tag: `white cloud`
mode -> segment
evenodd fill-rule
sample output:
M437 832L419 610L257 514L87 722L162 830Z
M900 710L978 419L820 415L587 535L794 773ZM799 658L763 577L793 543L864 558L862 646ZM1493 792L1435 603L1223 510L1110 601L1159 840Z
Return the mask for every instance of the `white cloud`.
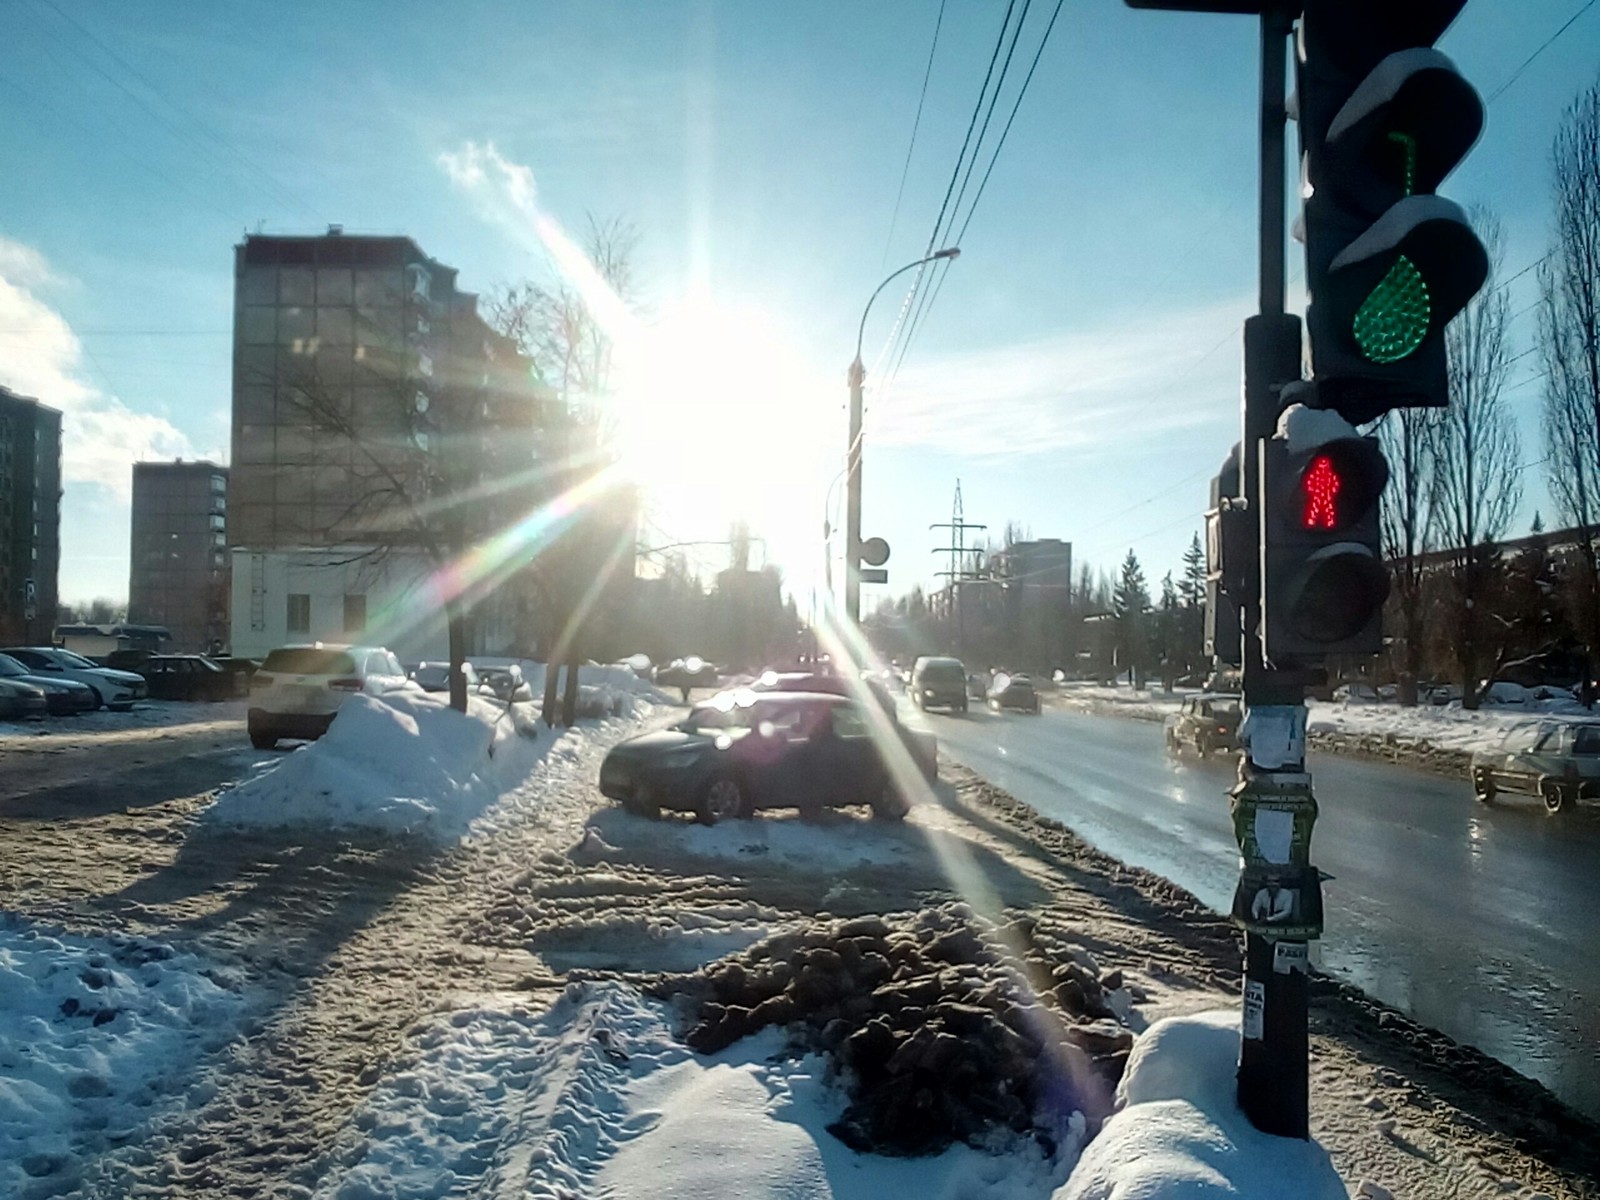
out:
M65 483L101 487L125 504L130 496L132 462L193 455L188 438L163 417L135 411L86 380L83 348L67 321L37 294L38 290L59 281L42 255L25 245L0 237L0 383L63 412L63 470Z
M1218 396L1238 395L1238 338L1248 301L1180 312L1156 312L1135 324L1128 320L994 349L928 358L906 369L885 396L875 396L868 380L869 437L875 445L922 448L970 458L1004 459L1049 451L1082 450L1214 423Z

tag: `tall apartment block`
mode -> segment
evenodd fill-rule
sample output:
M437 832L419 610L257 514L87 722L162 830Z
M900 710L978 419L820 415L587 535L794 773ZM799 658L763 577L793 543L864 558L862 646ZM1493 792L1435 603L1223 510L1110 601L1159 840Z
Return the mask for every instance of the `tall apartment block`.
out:
M456 287L457 271L434 260L407 237L345 235L337 225L321 236L249 236L236 248L232 447L227 519L232 562L231 625L233 652L254 655L290 641L382 639L405 658L441 655L444 617L427 584L440 545L467 546L508 524L527 504L526 482L532 475L544 399L515 343L491 330L477 312L477 297ZM474 650L495 649L504 638L491 605L479 607ZM396 504L399 490L426 492L427 505Z
M57 618L61 484L61 412L0 386L0 644L48 644Z
M209 461L135 463L132 470L131 548L128 616L131 623L167 626L173 637L169 647L173 652L204 652L227 645L229 638L227 531L228 469Z

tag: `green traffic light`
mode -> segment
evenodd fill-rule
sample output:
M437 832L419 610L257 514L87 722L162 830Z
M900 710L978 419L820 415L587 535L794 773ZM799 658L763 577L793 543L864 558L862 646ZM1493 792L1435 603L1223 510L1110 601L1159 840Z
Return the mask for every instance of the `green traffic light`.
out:
M1417 350L1427 335L1431 320L1431 303L1427 282L1410 259L1401 255L1357 310L1353 324L1353 333L1359 349L1369 361L1386 364L1402 360Z

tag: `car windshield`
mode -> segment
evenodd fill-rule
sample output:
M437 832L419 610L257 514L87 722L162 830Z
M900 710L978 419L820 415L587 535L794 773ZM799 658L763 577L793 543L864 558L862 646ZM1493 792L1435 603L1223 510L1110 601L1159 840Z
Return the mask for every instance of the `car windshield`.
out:
M276 649L269 653L261 668L262 672L307 675L343 675L355 672L356 666L353 658L347 652L313 647L291 647Z
M1221 718L1238 718L1241 714L1238 700L1212 700L1210 704L1211 715Z
M0 676L22 676L30 674L27 668L10 655L0 654Z
M84 657L68 650L54 650L50 656L63 667L96 669L99 665Z
M732 730L744 730L752 727L754 708L747 704L713 702L697 706L678 727L682 731L692 733L709 733Z
M417 669L415 676L416 681L423 686L440 685L448 682L449 669L447 664L424 664Z
M964 669L960 663L952 660L940 660L927 663L923 668L922 679L926 682L953 683L964 683L966 678Z

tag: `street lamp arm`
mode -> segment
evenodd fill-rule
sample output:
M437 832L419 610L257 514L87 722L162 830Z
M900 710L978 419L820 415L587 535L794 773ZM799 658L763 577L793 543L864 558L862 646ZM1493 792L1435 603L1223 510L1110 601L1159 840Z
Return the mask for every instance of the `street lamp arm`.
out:
M861 363L861 355L865 324L873 304L884 289L895 279L909 271L940 259L954 260L960 255L959 247L948 247L907 264L889 275L881 282L872 294L864 309L858 330L858 339L854 362L858 367Z

